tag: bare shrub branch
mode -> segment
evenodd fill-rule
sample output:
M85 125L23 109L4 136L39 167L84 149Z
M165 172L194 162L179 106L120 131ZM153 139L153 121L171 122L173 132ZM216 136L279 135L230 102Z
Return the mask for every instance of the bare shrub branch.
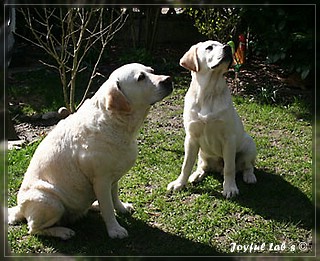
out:
M59 8L20 8L19 10L23 15L26 22L26 26L32 34L31 38L17 33L17 35L45 51L53 60L52 62L40 61L45 65L58 71L63 91L64 101L66 106L71 113L79 108L86 98L95 77L102 74L97 73L99 63L107 45L113 38L116 33L122 28L126 21L127 17L124 10L117 11L116 9L90 8L92 9L82 8L71 8L67 9ZM80 103L76 107L75 100L76 80L79 72L86 70L87 66L82 65L89 52L95 45L99 51L88 80L87 86ZM105 18L109 16L110 20L107 22Z

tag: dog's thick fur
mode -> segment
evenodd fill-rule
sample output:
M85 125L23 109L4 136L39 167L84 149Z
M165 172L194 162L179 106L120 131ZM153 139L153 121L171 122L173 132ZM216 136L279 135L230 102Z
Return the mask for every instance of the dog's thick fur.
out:
M172 92L172 82L170 77L152 74L153 69L140 64L129 64L121 67L113 72L92 98L87 100L78 111L60 122L47 136L40 144L34 154L26 173L17 197L18 205L9 209L9 225L24 219L28 222L29 233L43 235L59 237L63 239L67 239L74 235L74 231L61 225L67 221L73 221L86 214L92 204L97 208L96 198L98 201L101 213L106 225L108 235L112 238L123 238L128 235L127 230L118 224L114 213L114 209L120 212L129 212L133 209L131 204L121 202L118 196L118 181L133 165L137 156L136 135L152 104L161 100Z
M230 92L224 78L224 74L232 61L231 48L216 41L207 41L196 44L189 49L180 60L180 65L191 71L192 79L190 87L185 97L184 118L184 124L186 133L185 144L185 156L180 176L168 185L167 190L177 190L185 186L189 177L189 182L193 182L200 181L208 171L214 171L223 172L224 177L223 188L223 195L229 198L239 193L236 183L235 178L236 171L243 171L243 180L248 183L256 183L256 178L254 172L254 162L257 154L255 144L253 140L244 130L243 125L233 105ZM194 164L198 155L198 159L197 170L190 176Z

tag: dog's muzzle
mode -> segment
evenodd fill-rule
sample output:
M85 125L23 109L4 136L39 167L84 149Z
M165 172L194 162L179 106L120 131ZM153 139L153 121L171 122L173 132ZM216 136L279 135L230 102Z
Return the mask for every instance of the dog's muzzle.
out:
M159 82L159 87L157 91L157 96L156 100L152 101L150 104L150 105L154 105L157 102L161 100L167 96L172 93L173 89L173 84L172 79L169 75Z
M223 63L228 63L228 68L230 67L233 61L233 57L231 48L228 44L224 45L223 50L223 54L221 60L215 65L210 68L213 69L219 65Z
M162 82L161 83L161 84L166 91L167 91L167 95L169 95L173 90L173 84L172 79L173 78L169 77L167 78Z
M224 52L224 56L223 61L227 62L228 64L229 62L228 68L230 67L233 61L232 49L231 48L227 43L223 48Z

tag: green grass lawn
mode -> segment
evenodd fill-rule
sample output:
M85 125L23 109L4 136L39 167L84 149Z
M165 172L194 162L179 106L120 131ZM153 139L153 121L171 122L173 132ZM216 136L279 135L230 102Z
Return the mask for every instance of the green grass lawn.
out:
M245 245L252 245L258 247L252 253L311 255L314 249L314 202L314 185L312 171L312 127L310 117L301 117L309 113L303 103L297 101L288 105L267 105L248 98L235 97L234 102L247 130L257 143L258 155L255 172L258 180L257 184L250 185L243 183L241 175L237 176L237 183L241 194L229 201L222 196L222 177L213 173L197 185L190 185L178 192L167 194L165 186L179 175L184 155L183 143L185 134L182 123L183 99L190 79L189 75L176 77L175 82L175 89L172 95L153 107L138 137L139 155L136 165L122 178L120 185L120 199L133 203L135 211L131 216L119 215L117 220L129 231L129 237L122 240L113 240L108 238L105 226L99 214L93 211L70 227L76 231L76 236L68 241L63 241L59 239L28 235L26 223L8 227L8 237L11 250L14 254L48 253L63 255L92 256L108 256L113 255L130 256L169 255L186 256L190 255L209 256L232 254L243 254ZM8 205L13 206L16 202L16 195L29 162L38 143L34 143L20 150L8 151ZM232 245L237 246L233 252Z

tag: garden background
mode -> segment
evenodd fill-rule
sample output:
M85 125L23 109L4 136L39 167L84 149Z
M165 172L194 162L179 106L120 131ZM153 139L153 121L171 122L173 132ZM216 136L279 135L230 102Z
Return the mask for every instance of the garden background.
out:
M232 253L231 244L248 245L252 243L261 246L264 242L268 247L262 250L256 250L257 254L293 255L302 256L314 255L315 246L315 179L312 168L314 146L312 131L315 121L315 6L266 6L179 8L163 8L159 6L128 8L113 7L95 8L92 17L92 26L97 25L101 14L101 23L116 33L104 44L101 37L88 50L77 70L72 70L74 64L72 58L65 62L67 83L64 90L58 61L41 44L30 29L39 34L41 40L59 54L64 50L74 51L76 43L71 41L62 49L62 28L69 28L70 24L62 22L60 28L56 18L73 19L75 34L81 31L77 26L94 9L82 8L69 16L70 9L65 6L45 9L41 7L16 9L16 23L6 83L7 128L12 124L9 140L16 138L25 141L7 152L8 207L16 204L16 195L29 162L39 142L62 117L56 112L64 105L69 111L76 110L82 99L91 96L115 68L130 62L139 62L153 67L156 73L172 75L175 87L172 95L153 107L138 136L139 157L135 165L121 181L120 196L122 200L132 202L136 210L132 216L118 216L120 223L128 229L130 237L123 240L112 240L108 238L102 219L97 213L90 213L71 227L76 231L76 236L67 242L52 238L28 235L26 223L8 227L8 241L13 254L45 254L87 256L172 256L243 254L243 249ZM223 42L233 41L238 48L240 33L246 37L246 59L244 64L236 64L225 76L233 96L234 103L247 130L257 143L258 155L255 172L259 183L253 185L243 184L241 177L237 177L240 195L228 201L221 196L223 178L213 172L200 183L173 194L166 194L166 185L179 175L184 153L183 149L184 131L182 122L183 100L191 79L189 72L179 66L179 60L192 44L208 39L213 39ZM286 246L285 250L273 247L282 244ZM28 27L28 13L33 27ZM79 56L86 46L79 46ZM117 28L114 21L121 21Z

